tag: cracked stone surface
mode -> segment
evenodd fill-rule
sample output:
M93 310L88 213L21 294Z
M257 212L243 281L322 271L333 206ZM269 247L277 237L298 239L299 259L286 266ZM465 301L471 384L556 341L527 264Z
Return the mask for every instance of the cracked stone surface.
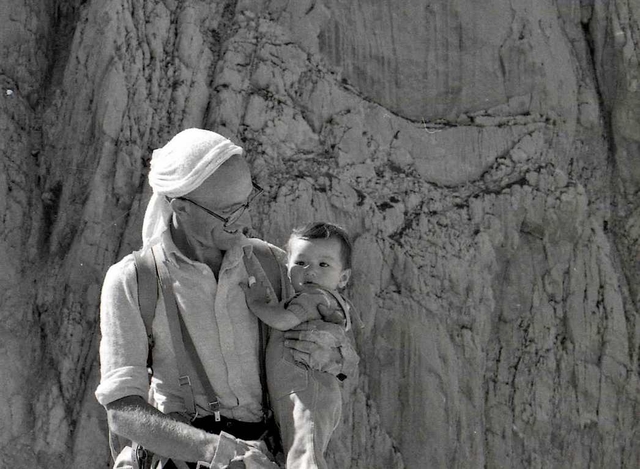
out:
M244 147L256 179L267 191L251 212L256 230L265 239L282 245L292 227L315 218L341 223L355 236L354 278L347 290L366 324L357 339L362 359L358 376L344 383L344 417L329 447L329 461L332 468L635 467L640 459L639 427L640 403L640 8L635 0L532 2L524 0L446 1L282 0L141 0L82 0L60 1L10 0L0 20L0 214L0 401L0 466L10 468L109 467L105 414L92 395L98 379L98 296L106 268L139 245L142 213L150 192L145 179L151 152L181 129L197 126L218 131Z

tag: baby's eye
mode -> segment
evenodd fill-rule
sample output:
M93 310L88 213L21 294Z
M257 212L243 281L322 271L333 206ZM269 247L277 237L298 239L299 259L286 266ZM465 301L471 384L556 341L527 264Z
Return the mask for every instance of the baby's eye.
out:
M293 264L300 266L304 266L305 264L305 262L303 261L295 261L295 263Z
M322 267L330 267L330 265L329 264L325 262L321 262L319 265Z

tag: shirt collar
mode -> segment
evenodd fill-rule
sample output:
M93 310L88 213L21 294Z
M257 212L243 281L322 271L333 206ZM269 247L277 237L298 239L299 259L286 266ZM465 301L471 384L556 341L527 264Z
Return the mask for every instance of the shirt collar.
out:
M235 267L240 263L243 262L244 252L244 247L248 247L247 252L250 255L253 251L253 246L250 239L245 239L243 242L238 244L227 251L224 257L222 266L221 270L231 269Z

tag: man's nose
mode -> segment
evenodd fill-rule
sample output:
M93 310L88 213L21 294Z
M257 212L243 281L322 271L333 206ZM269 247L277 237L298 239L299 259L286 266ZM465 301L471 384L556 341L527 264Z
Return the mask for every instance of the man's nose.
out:
M245 236L249 234L249 233L253 233L252 226L252 222L251 217L248 211L245 211L240 217L240 218L233 223L233 227L234 227L242 231Z

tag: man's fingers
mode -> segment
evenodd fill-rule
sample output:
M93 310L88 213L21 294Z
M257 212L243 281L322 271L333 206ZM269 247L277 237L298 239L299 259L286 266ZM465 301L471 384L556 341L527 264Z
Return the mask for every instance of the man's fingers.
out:
M246 469L277 469L280 467L270 460L266 455L261 452L257 451L253 451L248 454L244 457L244 461Z
M339 345L331 334L321 331L286 331L285 336L286 342L294 342L309 343L314 345L318 348L327 348L336 347ZM299 348L292 344L291 348ZM302 351L306 351L306 349L301 349Z
M291 355L294 361L294 362L305 365L312 369L317 369L315 362L314 363L310 353L304 352L297 350L291 349Z
M318 320L305 322L293 330L285 331L285 344L291 351L295 361L305 364L313 369L328 372L335 375L342 373L350 376L358 363L358 358L347 337L342 326Z
M304 353L309 354L318 347L316 343L306 340L295 339L293 340L285 340L284 343L285 346L290 348L295 351L298 351Z
M312 369L327 372L336 375L341 371L341 356L338 349L327 350L323 350L322 353L308 353L293 349L291 351L294 361L305 365Z
M284 335L285 339L296 341L307 341L316 344L320 347L335 347L340 345L340 343L337 339L338 336L332 332L332 328L326 326L332 326L336 328L341 329L340 325L325 322L321 320L315 320L304 323L292 330L286 331Z
M318 331L323 332L336 337L340 337L344 335L344 328L339 325L331 323L326 322L321 319L317 319L319 320L314 320L305 322L296 327L291 331Z

